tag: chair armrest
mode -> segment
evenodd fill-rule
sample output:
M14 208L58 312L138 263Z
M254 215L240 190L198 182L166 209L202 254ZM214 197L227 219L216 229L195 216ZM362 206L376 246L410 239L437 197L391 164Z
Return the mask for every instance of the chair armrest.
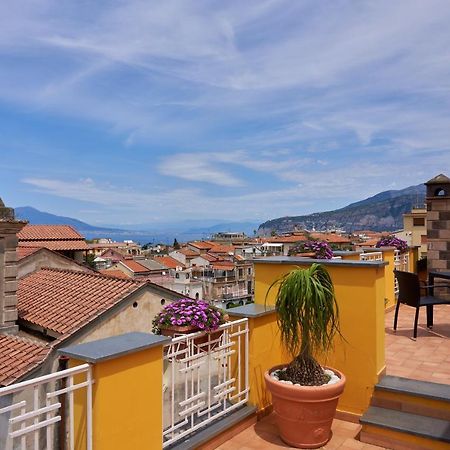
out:
M443 287L446 288L450 288L450 284L434 284L432 285L421 285L420 287L421 291L423 288L428 295L431 291L431 289Z

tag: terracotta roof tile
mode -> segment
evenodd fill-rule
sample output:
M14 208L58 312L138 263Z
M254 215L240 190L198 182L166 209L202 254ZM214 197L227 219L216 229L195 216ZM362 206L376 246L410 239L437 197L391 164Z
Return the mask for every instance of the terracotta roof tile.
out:
M214 244L208 241L192 241L194 242L189 242L189 245L194 246L192 247L198 248L202 250L207 250L213 247L214 245Z
M140 284L127 280L96 274L65 270L53 269L42 269L19 280L19 285L17 293L19 318L23 320L61 334L67 334L86 324L101 313L117 303L126 296L140 287Z
M120 270L110 269L112 270L106 269L102 270L99 270L99 273L103 274L102 275L119 278L124 279L130 279L130 277L126 274Z
M186 256L190 257L194 257L199 256L199 253L187 248L182 248L178 250L176 250Z
M131 259L125 259L120 262L120 263L124 265L130 270L135 273L146 273L150 270L146 267Z
M17 259L19 260L24 258L40 250L41 250L42 247L38 246L38 247L18 246L20 247L17 247Z
M156 261L168 268L172 269L176 269L178 267L182 267L182 268L186 267L182 263L175 259L169 256L155 256L154 259Z
M339 235L332 233L311 233L312 238L332 243L351 243L350 239L344 236Z
M292 235L290 236L276 236L268 238L263 238L262 241L270 243L294 243L304 241L308 240L307 239L304 235Z
M216 262L212 264L213 269L218 270L225 270L229 271L234 270L235 266L234 265L229 263L229 262L225 264L220 262Z
M212 253L234 253L235 249L236 248L232 245L216 245L210 249L209 252Z
M20 247L42 247L46 248L50 250L84 250L88 250L88 246L84 240L48 240L40 241L36 240L34 241L20 241L19 243Z
M26 241L35 240L41 241L44 240L64 240L79 239L84 240L84 237L75 230L72 226L68 225L33 225L27 224L17 235L18 239Z
M18 336L6 335L0 335L0 385L6 386L12 383L38 364L43 361L50 351L49 347Z
M219 258L218 256L209 254L210 253L205 253L207 254L199 255L199 256L204 259L210 262L213 262L218 260Z

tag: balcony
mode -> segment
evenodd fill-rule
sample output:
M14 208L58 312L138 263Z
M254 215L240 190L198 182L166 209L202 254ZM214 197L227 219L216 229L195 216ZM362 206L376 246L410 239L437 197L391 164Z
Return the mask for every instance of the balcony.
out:
M277 435L270 410L271 404L262 379L263 371L288 358L280 351L276 315L270 305L274 298L269 296L267 309L263 304L267 288L275 278L297 265L309 265L313 260L289 258L275 258L256 261L255 303L230 310L231 320L218 336L195 334L171 339L144 333L134 333L68 347L62 352L71 358L71 369L0 389L0 440L0 448L25 448L44 449L58 443L63 418L65 418L64 433L68 449L106 450L128 448L174 448L181 443L186 448L202 436L196 449L209 442L210 448L232 449L239 448L286 448ZM418 341L411 340L414 310L402 309L397 333L392 332L393 312L385 307L385 292L393 292L393 281L390 277L390 260L361 261L344 259L324 262L332 276L341 313L341 323L346 342L338 340L328 363L346 373L348 381L346 390L339 403L331 440L325 448L373 448L358 440L359 418L368 408L377 383L385 374L450 384L450 330L447 318L448 309L445 305L435 309L435 328L429 332L425 327L425 311L420 312ZM260 419L256 424L255 408Z

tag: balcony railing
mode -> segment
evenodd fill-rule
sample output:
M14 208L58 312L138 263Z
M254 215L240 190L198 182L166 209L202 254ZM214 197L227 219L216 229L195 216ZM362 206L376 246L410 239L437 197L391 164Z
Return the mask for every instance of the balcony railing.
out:
M164 362L163 443L164 448L182 440L188 435L247 403L249 389L248 366L248 319L241 319L221 325L218 331L210 333L199 332L173 338L170 344L165 346Z
M57 433L54 426L62 421L62 417L67 417L68 429L67 444L60 448L67 448L74 450L75 446L74 417L74 392L80 389L86 388L86 450L92 450L92 378L91 367L88 363L72 368L11 385L0 389L0 424L7 428L7 434L0 434L0 448L4 449L37 450L50 450L54 449ZM68 402L66 411L62 405L62 396L67 396ZM79 381L80 376L85 381ZM73 379L77 375L77 382ZM45 429L45 433L40 432Z
M360 256L360 260L363 261L381 261L383 260L383 256L382 252L369 252L367 253L361 253Z
M394 255L394 268L395 270L404 271L409 271L409 255L410 254L406 253L401 254L399 250L395 250ZM394 291L396 295L397 295L399 291L398 281L395 277L394 286Z

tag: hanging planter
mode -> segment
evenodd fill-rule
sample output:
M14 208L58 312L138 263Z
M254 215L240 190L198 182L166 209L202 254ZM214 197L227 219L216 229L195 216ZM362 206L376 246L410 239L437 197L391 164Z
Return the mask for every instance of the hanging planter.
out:
M197 332L204 332L204 334L194 338L194 345L201 351L213 350L218 344L223 331L218 328L228 320L228 315L218 308L205 301L184 298L170 304L163 308L161 312L155 316L152 322L152 330L154 333L174 338L180 336ZM206 343L213 341L210 345Z

